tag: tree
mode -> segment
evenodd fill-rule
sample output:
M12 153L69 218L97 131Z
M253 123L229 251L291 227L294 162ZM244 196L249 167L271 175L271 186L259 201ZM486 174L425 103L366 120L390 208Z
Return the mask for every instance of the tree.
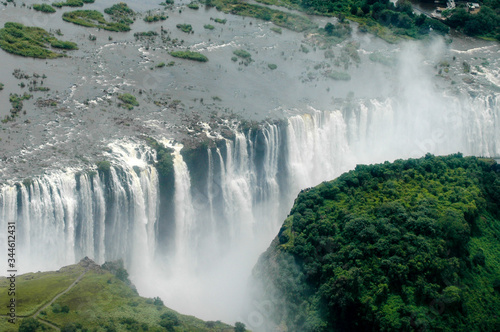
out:
M246 327L245 324L244 324L240 322L236 322L235 324L234 331L237 332L244 332L246 331Z
M335 28L335 27L332 23L328 22L327 24L326 22L325 29L324 27L326 33L329 35L332 35Z
M19 332L34 332L42 329L38 329L42 327L41 323L37 320L33 318L30 317L28 318L23 319L19 327Z

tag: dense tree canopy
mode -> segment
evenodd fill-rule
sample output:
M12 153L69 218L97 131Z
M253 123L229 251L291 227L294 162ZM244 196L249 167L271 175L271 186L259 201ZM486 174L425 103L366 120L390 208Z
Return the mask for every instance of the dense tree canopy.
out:
M362 165L332 181L304 191L299 195L274 244L262 257L255 271L257 278L268 278L266 294L271 294L270 288L276 289L285 303L276 306L276 324L285 323L292 330L299 331L409 331L423 329L449 331L467 330L471 325L486 331L500 330L500 321L497 316L500 309L500 166L492 160L456 155L441 158L428 155L421 159L400 160L390 163L368 166Z

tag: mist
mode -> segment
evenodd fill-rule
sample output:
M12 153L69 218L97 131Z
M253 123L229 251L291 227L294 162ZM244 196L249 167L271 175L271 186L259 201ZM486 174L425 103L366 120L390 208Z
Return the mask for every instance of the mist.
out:
M499 93L490 84L498 84L499 46L490 44L470 45L462 41L450 43L441 37L392 45L353 30L353 39L359 46L360 63L352 63L348 69L352 79L346 82L317 78L306 81L307 68L325 60L321 51L307 56L296 51L302 39L296 33L284 32L283 36L250 40L253 51L266 43L272 45L289 37L294 51L285 58L277 58L283 49L263 48L260 54L278 62L278 74L271 76L262 70L268 65L262 59L257 69L242 69L237 79L231 76L239 73L240 69L229 69L229 74L221 74L220 65L225 64L231 53L220 46L223 57L217 58L218 49L201 45L197 48L212 54L205 77L199 68L178 69L185 77L175 73L155 76L158 82L157 89L174 81L181 87L191 80L199 83L195 90L211 89L208 98L220 94L226 106L233 107L241 118L258 118L262 120L260 128L243 129L239 121L227 122L234 139L225 139L217 133L218 144L210 145L191 161L185 160L181 152L182 146L169 136L171 127L165 126L155 131L145 125L156 139L173 148L174 186L162 189L155 166L156 153L137 137L134 125L129 137L110 142L109 137L102 138L108 150L104 155L111 163L109 173L89 175L86 168L70 168L39 175L24 185L7 184L0 188L0 227L6 229L7 220L19 221L19 256L25 271L57 269L88 255L101 265L104 261L122 258L140 295L161 298L167 307L207 320L241 321L254 331L264 331L269 323L270 307L279 305L279 293L273 293L272 300L254 299L255 288L248 288L253 268L278 232L300 190L331 180L360 164L378 163L403 158L417 158L429 153L439 155L460 152L466 155L500 157L500 122ZM142 118L147 125L165 120L162 113L144 112L125 115ZM473 82L464 70L464 62L479 66L481 57L488 57L491 65L474 71ZM176 98L193 99L194 92L175 88ZM252 34L260 33L264 26L254 25ZM374 61L372 54L379 54L387 61ZM114 54L104 52L100 62ZM167 189L170 201L161 201ZM2 246L7 243L4 234L0 234ZM262 285L262 291L269 291L270 285ZM343 45L334 48L338 55ZM209 114L209 108L199 111ZM210 128L210 123L199 121Z

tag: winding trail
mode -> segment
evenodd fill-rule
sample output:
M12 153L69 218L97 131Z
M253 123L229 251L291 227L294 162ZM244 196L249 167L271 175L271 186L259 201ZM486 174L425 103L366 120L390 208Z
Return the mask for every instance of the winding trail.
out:
M82 279L84 275L88 272L89 268L86 268L82 274L78 276L78 277L69 287L52 298L52 300L35 312L31 317L38 320L40 322L56 330L57 331L62 331L59 327L47 320L37 317L40 313L55 302L59 297L63 295L69 291ZM19 315L16 317L23 318L30 317L30 315ZM0 317L8 317L8 315L0 315Z
M50 302L43 306L36 312L32 316L33 318L38 320L42 323L47 325L57 330L57 331L61 331L59 330L61 329L52 323L43 319L37 317L40 313L55 302L58 298L66 293L72 289L83 277L88 271L87 267L78 278L65 290L55 296Z

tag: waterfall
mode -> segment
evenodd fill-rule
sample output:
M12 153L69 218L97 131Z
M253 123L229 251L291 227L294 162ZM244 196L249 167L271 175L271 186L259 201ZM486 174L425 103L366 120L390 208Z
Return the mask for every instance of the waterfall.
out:
M19 268L28 271L57 269L88 255L100 264L107 260L123 259L140 293L147 296L160 296L169 307L208 319L234 319L243 300L246 280L259 254L265 250L277 232L300 190L334 178L359 163L381 162L397 158L418 157L428 152L439 154L459 152L485 156L500 156L500 124L499 95L465 99L443 96L440 105L434 102L420 101L417 109L397 99L365 100L332 110L317 110L310 108L279 123L264 123L260 129L233 130L234 139L219 139L216 146L200 149L195 159L184 157L180 145L173 147L173 187L162 190L173 190L170 205L161 199L161 179L155 167L156 153L142 143L127 141L109 143L111 151L106 156L111 162L108 169L90 170L62 170L0 188L0 227L5 230L9 221L17 222ZM0 232L1 244L7 243L5 233ZM162 203L173 207L171 211L162 210Z

